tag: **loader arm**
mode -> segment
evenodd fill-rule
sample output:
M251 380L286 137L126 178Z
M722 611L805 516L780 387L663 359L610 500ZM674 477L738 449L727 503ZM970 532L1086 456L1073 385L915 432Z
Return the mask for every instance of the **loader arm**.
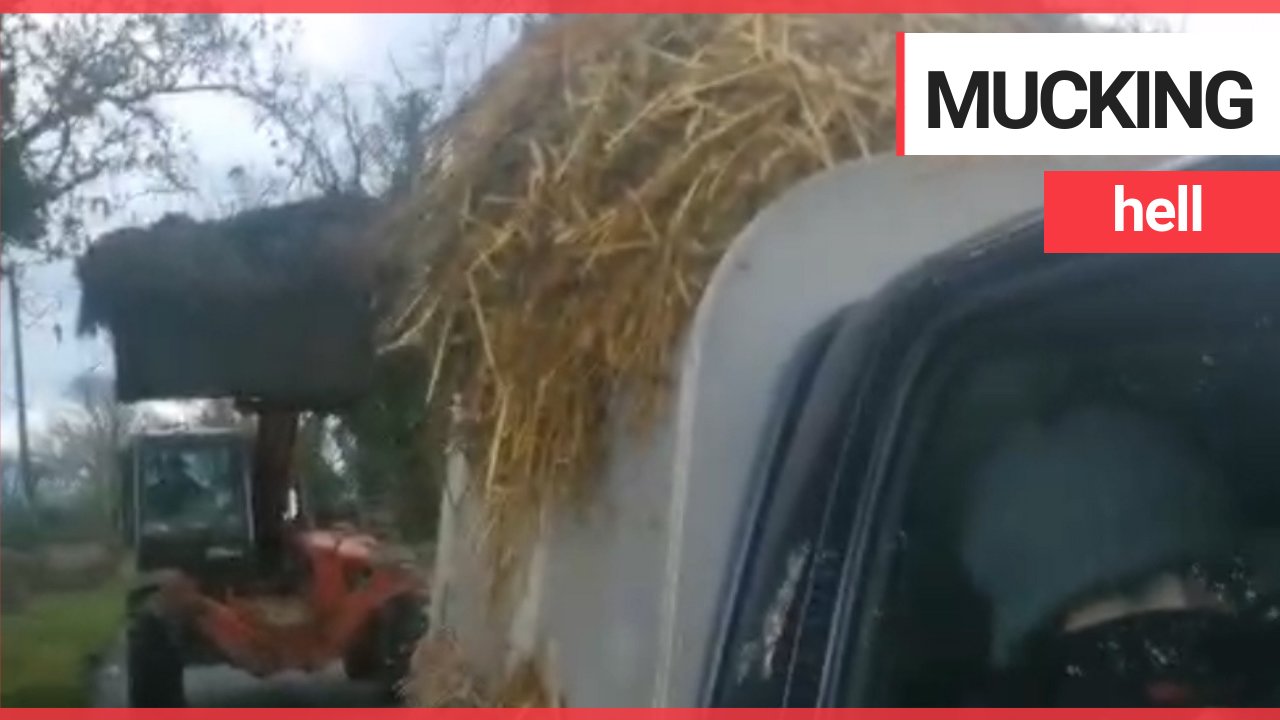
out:
M285 552L288 535L285 516L289 492L293 488L292 463L298 432L298 413L278 410L263 410L258 413L257 431L253 454L251 497L256 550L265 567L277 567Z

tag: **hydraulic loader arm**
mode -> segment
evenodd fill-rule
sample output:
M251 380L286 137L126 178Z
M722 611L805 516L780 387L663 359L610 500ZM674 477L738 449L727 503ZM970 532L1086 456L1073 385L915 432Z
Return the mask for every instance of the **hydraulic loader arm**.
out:
M277 562L283 554L287 533L285 516L290 491L293 487L292 463L297 437L299 416L295 411L263 410L258 413L257 431L253 454L250 491L256 545L260 558L267 563Z

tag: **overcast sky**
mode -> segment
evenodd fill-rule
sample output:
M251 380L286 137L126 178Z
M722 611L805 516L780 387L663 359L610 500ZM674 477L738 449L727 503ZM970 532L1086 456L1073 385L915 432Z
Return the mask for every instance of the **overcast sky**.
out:
M24 287L28 294L24 336L29 408L34 432L58 409L63 389L76 374L95 368L110 371L109 352L103 341L78 340L74 335L78 290L67 263L31 270ZM370 80L385 79L389 72L388 57L395 56L400 66L410 71L448 21L439 15L298 15L301 31L298 59L314 71L331 77ZM201 217L213 213L222 179L233 166L258 167L271 155L266 140L255 128L248 108L227 98L189 96L170 103L171 113L190 135L206 191L203 196L168 202L140 201L125 218L134 222L151 222L165 212L181 210ZM2 297L0 391L0 446L10 448L16 444L16 432L11 333L7 294ZM1178 29L1195 31L1280 33L1280 15L1201 15L1166 18ZM484 62L500 53L507 40L499 31L483 48L478 40L464 38L450 68L449 86L458 90L479 74ZM55 337L55 326L63 330L61 342Z
M69 262L28 269L22 284L25 312L23 337L29 418L34 434L60 407L64 388L73 377L87 370L111 371L110 351L105 341L80 339L75 336L78 290ZM297 60L319 76L361 82L391 79L390 57L404 73L421 72L427 65L427 50L447 26L449 18L437 15L303 15L295 17L300 26ZM198 217L216 214L220 199L225 200L231 191L224 178L232 167L269 167L271 152L267 138L255 129L250 108L224 96L183 96L165 104L177 124L188 133L197 164L195 181L201 192L197 197L142 200L132 204L117 220L90 229L94 235L119 225L153 222L166 212L182 211ZM0 327L0 447L15 448L17 435L12 343L7 290L4 286ZM487 38L487 48L467 27L454 55L446 83L457 91L479 74L486 59L499 54L507 41L497 24Z

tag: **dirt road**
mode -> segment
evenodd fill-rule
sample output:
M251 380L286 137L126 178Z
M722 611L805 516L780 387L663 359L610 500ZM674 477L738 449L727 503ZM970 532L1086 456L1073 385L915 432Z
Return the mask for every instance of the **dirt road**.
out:
M286 674L263 682L247 674L223 667L188 668L185 676L189 707L379 707L387 704L376 686L368 683L354 683L345 678L340 667L335 665L323 672L314 674ZM124 707L127 703L127 681L122 642L117 644L92 674L92 698L96 707Z

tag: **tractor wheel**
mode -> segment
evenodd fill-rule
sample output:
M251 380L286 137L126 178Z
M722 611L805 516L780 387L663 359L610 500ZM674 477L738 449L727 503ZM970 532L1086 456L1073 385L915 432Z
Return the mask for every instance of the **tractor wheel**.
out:
M381 682L392 698L398 701L402 700L400 689L409 672L411 659L419 639L426 633L428 622L422 600L414 595L400 595L389 600L380 611L377 626L381 659Z
M141 610L132 616L127 633L127 671L129 702L131 707L177 708L185 706L183 674L184 659L180 650L163 618L148 610Z
M343 659L343 667L346 677L351 680L369 680L377 677L379 669L378 624L375 617L368 623L360 638L345 652Z

